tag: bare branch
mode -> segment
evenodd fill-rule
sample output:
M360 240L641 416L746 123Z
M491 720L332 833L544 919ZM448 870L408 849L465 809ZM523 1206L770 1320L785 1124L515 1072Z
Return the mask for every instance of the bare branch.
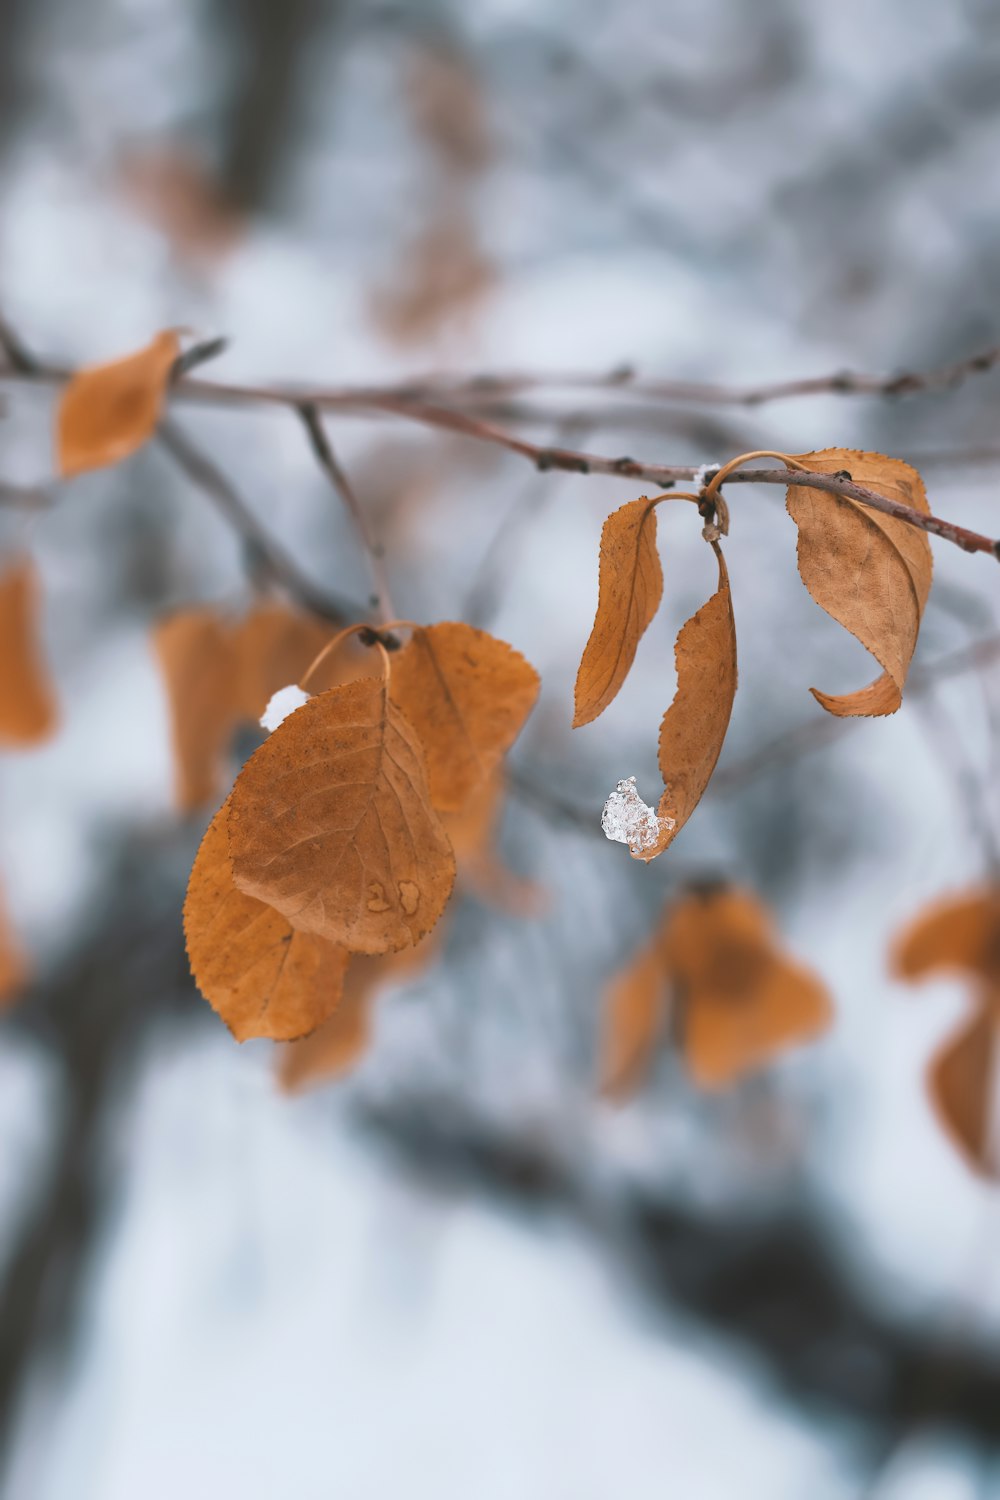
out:
M542 471L554 469L587 475L598 474L653 483L663 490L695 476L695 466L646 464L627 456L614 458L560 447L542 447L498 426L449 407L385 388L302 389L285 386L243 386L182 377L174 388L175 395L207 401L278 404L296 409L371 411L395 416L427 426L455 432L520 455ZM984 552L1000 560L1000 541L911 508L850 481L832 476L785 470L742 470L727 479L727 483L801 484L848 498L938 536L970 552ZM17 365L0 324L0 345L6 346L11 365L0 377L57 383L69 378L70 372L39 364L14 341L23 363ZM906 389L930 389L956 377L954 366L931 377L906 376ZM993 358L991 352L964 363L972 369ZM920 378L926 383L918 387L912 383Z
M319 463L348 512L363 550L368 560L375 592L373 604L383 625L397 618L391 597L382 549L371 534L362 508L354 490L331 445L316 406L304 402L297 410L309 437L310 445Z
M241 537L249 551L254 569L263 572L286 590L306 609L338 625L364 618L364 607L325 592L314 584L262 525L247 506L224 473L170 420L164 419L158 430L158 438L161 445L192 482L199 487Z

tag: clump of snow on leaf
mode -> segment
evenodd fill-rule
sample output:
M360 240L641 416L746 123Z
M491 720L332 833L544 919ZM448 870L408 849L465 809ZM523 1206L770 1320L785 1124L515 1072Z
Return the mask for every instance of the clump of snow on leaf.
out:
M668 817L660 817L653 808L644 803L637 791L636 778L633 776L619 782L607 800L602 815L601 826L608 839L627 844L631 853L636 854L652 847L657 841L662 831L668 831L675 826L675 820Z
M290 714L307 702L310 695L295 684L291 684L277 690L270 698L260 721L263 728L271 732L278 728Z

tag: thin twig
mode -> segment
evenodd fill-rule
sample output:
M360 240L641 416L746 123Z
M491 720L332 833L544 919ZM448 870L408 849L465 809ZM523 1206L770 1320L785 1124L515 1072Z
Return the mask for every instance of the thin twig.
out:
M463 376L427 375L396 387L399 394L467 402L532 390L595 389L658 400L695 404L757 406L783 399L822 395L895 397L955 388L970 377L990 371L1000 363L1000 346L994 346L956 362L923 371L907 371L889 375L841 371L819 376L744 386L642 377L634 367L622 364L602 374L562 372L512 372Z
M656 484L661 490L695 477L695 466L645 464L627 456L615 458L558 447L545 447L534 444L501 427L449 407L378 388L307 390L284 386L243 386L183 377L173 388L174 395L209 401L266 403L292 407L299 412L304 405L321 410L374 411L461 434L517 454L544 471L554 469L587 475L598 474ZM851 499L949 541L966 551L986 553L1000 560L1000 541L914 509L865 487L833 476L784 470L742 470L728 478L727 483L753 482L786 486L792 482ZM70 372L32 362L29 368L18 365L0 326L0 346L6 348L12 367L0 372L0 378L56 382L68 379ZM957 367L925 379L940 386L946 374L951 379ZM907 376L909 390L914 380L924 377ZM975 356L980 363L989 356Z
M307 610L336 624L363 619L365 607L321 590L302 571L294 560L268 532L245 503L224 473L168 418L160 422L157 435L161 445L192 482L198 486L241 537L250 554L252 571L262 572L285 589Z
M373 538L355 492L330 443L318 411L314 405L303 403L296 409L306 429L312 450L351 518L359 541L368 561L374 587L373 605L382 623L387 624L398 617L392 602L382 548Z
M488 628L500 604L501 586L517 534L528 521L539 517L552 491L551 486L542 486L543 476L536 475L508 511L499 524L466 593L461 612L462 619L479 628ZM559 437L567 440L586 435L589 424L578 417L571 417L560 426Z

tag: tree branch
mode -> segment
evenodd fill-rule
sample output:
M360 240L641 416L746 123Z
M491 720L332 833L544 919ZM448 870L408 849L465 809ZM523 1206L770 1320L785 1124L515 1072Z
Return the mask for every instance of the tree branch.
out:
M300 569L295 561L266 530L247 506L220 468L201 452L173 422L165 418L160 424L157 435L161 445L187 477L206 495L242 539L249 553L251 571L261 572L283 587L307 610L335 624L351 623L364 618L365 607L326 592L314 584Z
M383 625L398 618L392 602L382 548L373 538L357 496L331 445L317 409L309 403L304 403L296 409L306 429L312 450L324 472L342 501L352 521L361 546L368 560L375 592L373 604Z
M172 395L209 402L278 404L301 412L304 406L315 410L366 411L392 415L426 426L451 431L516 453L543 471L554 469L587 475L597 474L652 483L663 489L694 478L696 466L647 464L626 456L616 458L559 447L541 447L497 425L393 388L304 389L288 386L250 386L183 377L173 387ZM922 513L865 487L834 476L786 470L741 470L727 479L727 483L801 484L853 500L948 541L969 552L983 552L1000 560L1000 542L935 516ZM36 362L0 321L0 346L6 350L10 368L0 371L0 378L57 383L69 379L72 372ZM927 377L907 376L906 389L930 389L957 378L955 370L994 362L992 351Z

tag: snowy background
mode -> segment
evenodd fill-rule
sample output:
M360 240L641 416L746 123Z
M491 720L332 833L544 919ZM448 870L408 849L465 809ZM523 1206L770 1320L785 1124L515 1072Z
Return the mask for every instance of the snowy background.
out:
M979 879L997 828L997 673L966 673L706 801L669 856L646 869L597 836L512 799L503 833L509 863L548 888L548 913L529 924L466 902L451 927L445 962L384 1000L368 1058L352 1079L290 1100L278 1090L268 1045L237 1046L185 981L178 912L202 824L173 814L166 704L148 641L151 623L174 604L249 601L237 539L154 449L73 484L39 517L0 512L0 546L31 546L46 580L45 628L64 715L55 741L0 764L0 869L9 907L37 968L37 989L0 1029L0 1427L9 1500L429 1496L537 1500L1000 1496L1000 1292L997 1205L941 1137L922 1088L925 1060L967 1003L958 984L906 991L886 978L887 942L926 900ZM212 378L362 384L429 370L608 370L626 361L649 375L743 383L839 370L929 368L1000 340L1000 14L985 2L732 0L480 0L396 9L347 0L0 1L0 307L31 349L65 364L114 357L174 323L233 340ZM632 481L534 473L520 458L402 423L338 418L334 440L382 537L400 612L427 620L459 616L503 518L516 510L491 626L539 667L544 690L514 763L594 815L621 775L654 788L656 728L673 691L672 636L712 588L712 561L687 516L660 515L666 603L612 712L571 736L571 683L596 602L597 544L604 515L639 491ZM708 869L751 883L775 908L787 943L831 985L838 1016L830 1035L723 1098L700 1098L668 1055L640 1099L616 1112L593 1097L600 983L637 945L680 877ZM996 535L995 374L949 393L890 401L825 396L752 409L660 405L630 427L612 402L579 394L530 435L666 463L698 463L754 447L868 446L918 462L937 512ZM843 691L870 680L870 659L804 593L778 491L736 489L728 554L741 652L740 694L720 773L819 711L806 687ZM318 582L356 595L363 561L290 413L181 409L182 420ZM997 567L940 544L918 665L997 631ZM52 391L9 384L0 432L0 479L24 485L50 482ZM459 268L436 303L425 283L452 256Z

